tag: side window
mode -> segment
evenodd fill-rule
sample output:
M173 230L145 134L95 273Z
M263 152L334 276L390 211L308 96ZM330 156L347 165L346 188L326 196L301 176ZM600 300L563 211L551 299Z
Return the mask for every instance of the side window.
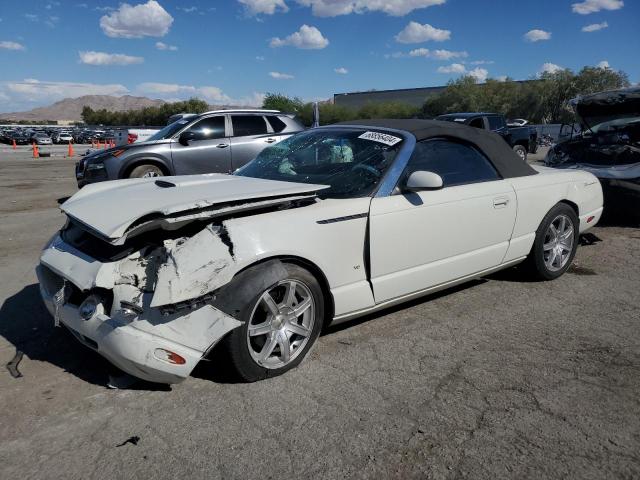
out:
M266 121L263 116L257 115L232 115L233 132L234 136L245 136L265 134L268 133Z
M194 140L205 140L225 137L225 116L217 116L215 117L209 117L199 121L189 128L189 131L195 134Z
M279 118L277 116L269 115L270 116L266 116L266 117L272 128L275 133L279 133L283 131L286 127L286 124Z
M444 187L497 180L500 178L495 169L483 154L473 146L444 139L435 139L417 143L407 167L407 176L417 170L429 171L439 174L443 180Z
M483 119L481 116L470 121L469 126L477 128L484 129L484 124Z
M504 122L502 118L503 117L495 116L489 116L488 118L489 122L489 126L491 131L495 131L500 129L504 126Z

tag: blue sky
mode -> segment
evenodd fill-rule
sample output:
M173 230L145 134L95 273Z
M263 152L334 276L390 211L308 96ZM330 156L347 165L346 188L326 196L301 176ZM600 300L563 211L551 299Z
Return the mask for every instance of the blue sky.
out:
M173 100L198 96L214 104L259 104L264 92L279 92L307 99L325 99L338 92L440 85L467 72L480 79L509 77L527 79L544 69L563 67L576 70L585 65L605 65L628 73L632 82L640 81L640 28L640 3L636 0L504 0L249 0L207 1L133 0L128 4L110 1L0 0L0 112L24 110L84 94L130 94Z

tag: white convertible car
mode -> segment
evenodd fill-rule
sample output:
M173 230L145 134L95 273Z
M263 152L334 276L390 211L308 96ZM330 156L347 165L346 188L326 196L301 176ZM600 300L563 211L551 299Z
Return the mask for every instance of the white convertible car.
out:
M171 384L183 380L216 345L226 350L230 362L241 379L252 381L283 373L301 362L326 324L344 321L526 261L526 272L540 279L552 280L566 272L576 251L579 234L597 223L603 208L601 185L592 174L574 170L556 170L526 165L496 134L456 124L421 120L373 120L318 128L302 132L267 149L233 175L220 174L113 181L87 186L62 205L68 223L47 243L37 269L42 295L56 323L64 325L82 342L134 377Z

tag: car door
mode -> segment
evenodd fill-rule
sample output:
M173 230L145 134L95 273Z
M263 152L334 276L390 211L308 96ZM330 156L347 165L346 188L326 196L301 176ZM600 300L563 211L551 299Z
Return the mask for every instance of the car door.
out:
M377 197L372 200L370 215L370 273L376 304L446 283L499 265L505 256L514 226L516 213L516 198L513 188L501 178L489 160L472 145L445 139L434 139L418 143L400 182L414 171L429 171L439 174L443 180L443 189L407 193L396 188L396 193L386 197Z
M204 118L195 122L180 134L188 134L191 138L182 144L178 136L171 141L171 154L175 175L210 173L231 173L231 156L229 139L226 134L226 115L217 115Z
M278 141L278 135L274 132L272 127L266 120L263 115L255 114L231 114L232 135L230 140L231 144L231 155L233 170L237 169L253 159L266 147Z

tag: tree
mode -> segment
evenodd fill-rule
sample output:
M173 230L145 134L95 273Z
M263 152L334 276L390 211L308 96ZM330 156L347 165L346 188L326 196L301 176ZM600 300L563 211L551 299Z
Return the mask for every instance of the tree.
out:
M574 121L574 114L568 101L582 95L629 86L628 76L624 73L607 68L585 67L576 74L568 69L544 73L537 77L523 82L489 80L482 84L478 84L475 78L468 76L449 82L445 90L426 99L422 112L423 116L430 117L446 113L473 111L481 111L501 113L508 118L526 118L535 123L557 123Z
M278 110L285 113L291 113L298 114L305 107L304 103L300 98L296 97L291 98L279 93L267 93L264 98L262 108Z
M104 109L98 110L94 110L88 106L84 106L82 112L82 117L85 123L91 125L95 125L100 124L110 126L120 125L139 126L158 126L165 125L169 117L175 114L182 113L202 113L209 110L209 105L205 101L195 98L191 98L190 100L170 103L165 103L157 107L147 107L142 109L126 111L111 111Z

